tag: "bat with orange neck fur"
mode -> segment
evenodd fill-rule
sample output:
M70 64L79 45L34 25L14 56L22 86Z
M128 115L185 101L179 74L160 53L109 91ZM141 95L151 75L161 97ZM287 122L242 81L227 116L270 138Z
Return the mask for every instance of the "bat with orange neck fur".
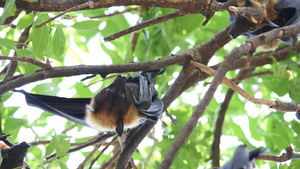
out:
M145 119L157 121L160 117L164 110L174 123L177 124L176 120L167 112L162 101L158 98L158 94L154 86L156 76L161 74L165 71L159 70L150 70L137 73L137 76L127 78L123 76L119 75L115 78L114 82L107 87L103 89L92 98L66 98L34 94L28 93L22 90L13 90L24 94L28 105L34 106L82 125L101 131L116 131L120 137L123 132L124 128L131 128L137 126Z
M296 24L300 22L300 0L270 0L266 7L261 16L257 17L248 13L230 11L230 28L228 33L230 37L234 39L240 35L244 35L248 38L271 30L275 28ZM278 45L280 41L286 44L291 45L295 45L297 38L289 37L283 37L270 42L271 43L261 45L259 48L264 51L271 51L277 49ZM263 5L263 0L244 0L243 7L259 8ZM231 9L236 9L235 7Z

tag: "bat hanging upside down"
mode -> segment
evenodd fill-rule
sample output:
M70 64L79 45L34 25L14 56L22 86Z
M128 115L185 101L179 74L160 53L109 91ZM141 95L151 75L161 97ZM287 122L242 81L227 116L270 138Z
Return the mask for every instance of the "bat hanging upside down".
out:
M230 37L234 39L240 35L244 35L247 38L269 31L275 28L296 24L300 22L300 0L269 0L267 5L266 5L262 14L258 16L253 14L253 12L255 13L259 8L263 7L263 3L266 0L238 0L236 6L229 6L230 20L230 28L228 33ZM297 37L296 35L293 37L283 37L266 44L261 45L259 48L264 51L269 51L277 49L278 45L280 41L288 45L294 45L297 41Z
M154 86L156 76L162 74L165 70L150 70L137 73L136 77L131 77L127 78L120 75L117 76L112 84L103 89L92 98L66 98L28 93L22 90L13 90L16 92L20 92L24 94L28 105L40 108L46 111L65 118L76 123L101 131L116 131L119 136L122 135L124 128L131 128L138 125L145 119L157 121L160 117L164 110L174 123L177 124L176 120L168 113L164 106L163 101L158 98L158 94Z

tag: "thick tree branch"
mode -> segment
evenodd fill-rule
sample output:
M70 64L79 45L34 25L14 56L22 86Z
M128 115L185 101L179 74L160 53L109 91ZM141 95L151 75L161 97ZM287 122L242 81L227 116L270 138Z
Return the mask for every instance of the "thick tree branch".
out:
M214 12L211 11L209 1L205 0L166 0L162 1L152 0L121 0L123 1L115 0L105 0L107 1L99 0L93 0L94 5L92 9L112 7L113 6L123 6L136 5L154 7L162 7L180 9L189 9L191 13L201 13L206 16L206 15L210 15ZM17 9L22 9L34 11L63 11L86 2L86 0L63 0L65 1L57 0L45 0L32 3L26 1L20 0L16 0L16 5ZM4 7L5 1L0 1L0 7Z
M152 61L137 63L119 64L111 65L95 66L89 65L69 66L53 68L39 71L33 74L25 76L18 76L8 81L3 82L0 86L0 96L9 91L15 88L20 87L26 84L49 78L61 77L65 77L86 74L106 74L113 73L134 72L139 71L147 69L153 69L162 68L177 64L182 64L188 61L188 57L184 55L179 56L174 56L166 57L160 60Z

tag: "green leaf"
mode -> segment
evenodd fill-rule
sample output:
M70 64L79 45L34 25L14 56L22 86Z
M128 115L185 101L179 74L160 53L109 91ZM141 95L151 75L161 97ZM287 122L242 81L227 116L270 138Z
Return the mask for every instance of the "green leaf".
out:
M24 15L19 21L16 27L16 28L20 30L26 28L32 24L34 20L34 15L32 11L31 13Z
M53 37L53 50L54 52L57 56L58 57L62 55L64 51L66 43L66 38L64 33L61 27L57 27Z
M49 30L47 26L43 26L37 29L34 29L34 34L32 38L33 51L37 54L41 54L46 48L49 40Z
M272 139L274 145L279 149L284 149L291 144L290 137L292 135L289 135L290 129L289 131L285 123L281 121L280 121L276 118L272 118L269 123L268 128L269 134L267 134L271 137L271 141Z
M66 153L67 153L71 146L70 141L71 140L63 140L59 141L59 142L56 147L56 150L57 156L60 156Z
M77 22L71 26L74 28L80 30L89 30L98 29L99 24L100 26L101 21L97 21L89 20L91 21L87 21Z
M240 140L246 143L248 142L248 140L245 135L243 131L240 126L232 121L230 121L229 124L230 125L233 132L233 135L238 137Z
M10 14L12 10L14 5L15 5L15 0L6 0L6 3L4 7L4 10L0 19L0 25L2 25L5 21L6 19Z
M12 49L16 48L15 47L17 42L16 41L5 38L1 39L3 38L0 38L0 47L4 47L2 46Z
M46 150L45 156L48 156L53 153L57 146L58 142L58 138L56 135L54 136L53 137L49 144L47 145Z
M60 169L68 169L67 165L63 162L61 161L59 161L59 163Z

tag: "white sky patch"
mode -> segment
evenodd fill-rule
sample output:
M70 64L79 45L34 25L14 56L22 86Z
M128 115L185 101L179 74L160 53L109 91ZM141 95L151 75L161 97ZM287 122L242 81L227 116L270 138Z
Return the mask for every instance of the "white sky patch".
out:
M226 94L222 94L221 89L222 89L222 85L220 85L216 88L218 89L215 91L214 97L215 95L215 99L218 103L222 103L224 101L225 95Z
M211 56L211 58L207 65L210 66L212 66L218 64L219 62L218 58L214 55L212 58Z
M227 149L231 147L236 147L238 145L244 144L243 143L239 141L238 137L234 136L221 135L223 136L221 136L220 149Z
M83 160L84 162L85 157L83 156L81 152L77 151L76 152L70 153L68 161L67 160L66 164L68 167L69 168L77 168L82 162ZM74 160L75 159L77 160Z
M61 19L59 22L64 25L68 27L71 27L74 23L75 22L71 19ZM66 31L69 31L67 30L71 28L66 28Z
M100 31L104 29L106 27L107 23L108 22L105 21L101 22L98 28Z
M154 127L155 133L155 137L158 141L158 142L162 141L163 137L162 137L164 133L163 129L162 128L162 121L160 120L159 119L157 123ZM165 121L171 121L169 117L165 118L168 119Z
M288 122L290 122L295 119L295 113L291 112L287 112L283 114L285 115L283 116L285 121Z
M254 118L258 117L259 113L259 108L257 108L255 104L249 101L247 103L246 101L244 108L246 112L247 110L248 115L253 118Z
M257 147L266 147L266 146L265 142L261 142L254 140L256 139L250 138L249 137L249 142L253 145Z
M261 105L261 108L260 108L262 112L266 115L269 115L270 114L270 110L269 106L263 105Z
M176 99L170 104L171 105L169 106L174 108L178 106L179 104L179 103L178 99Z
M255 84L251 86L251 89L254 91L258 91L259 90L259 86Z
M195 92L183 93L182 92L182 96L181 94L183 102L188 103L186 104L191 104L192 106L196 106L199 102L199 95L198 93L194 91Z
M112 7L108 8L109 9L105 11L105 13L106 15L114 13L116 11L121 12L125 10L125 7L123 6L118 7L120 6L116 6Z
M280 101L291 102L292 102L291 98L290 98L288 93L283 96L278 98Z
M249 128L249 124L248 117L244 116L238 116L233 118L233 122L239 125L243 131L246 137L246 138L250 138L251 137L251 133Z
M168 84L170 87L175 81L175 79L173 79L169 81Z
M148 137L145 137L140 144L139 144L137 149L144 149L146 147L153 146L154 142L153 140Z
M20 130L17 137L23 139L19 141L24 141L28 143L31 142L35 141L35 135L31 129L27 128L20 128Z
M128 13L124 13L126 14L123 14L131 26L132 25L136 25L137 22L139 18L140 17L136 14Z
M181 48L178 46L177 46L169 53L174 54L176 54Z
M179 76L179 72L175 72L172 74L173 78L177 78Z
M59 116L50 116L52 117L48 117L47 120L47 126L51 126L52 129L53 127L56 133L61 133L64 129L65 125L68 120Z
M190 39L186 39L186 40L190 45L194 46L195 45L195 41L194 41Z
M208 120L207 116L201 116L198 121L201 121L199 122L203 125L207 123L208 121Z
M109 42L105 42L103 41L104 46L108 49L111 50L115 50L115 46L111 43Z
M263 96L262 92L260 91L259 91L255 93L254 96L256 98L262 98Z
M265 163L264 165L260 166L260 169L270 169L270 167L269 163Z

